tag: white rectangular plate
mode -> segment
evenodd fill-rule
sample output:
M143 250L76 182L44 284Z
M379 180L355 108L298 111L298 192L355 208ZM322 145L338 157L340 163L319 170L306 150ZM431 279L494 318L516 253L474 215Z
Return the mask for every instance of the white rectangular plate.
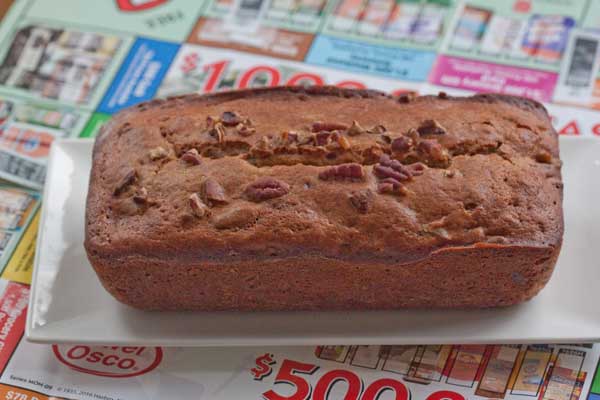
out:
M561 138L561 154L564 164L566 230L563 249L553 277L547 287L533 300L518 306L500 309L457 311L414 310L370 312L267 312L258 313L224 312L173 312L163 313L138 311L118 303L103 289L87 259L83 246L85 205L93 142L89 140L57 140L52 147L45 191L26 332L27 339L36 342L51 343L68 342L123 345L127 344L173 346L377 344L513 343L527 343L600 341L600 139Z

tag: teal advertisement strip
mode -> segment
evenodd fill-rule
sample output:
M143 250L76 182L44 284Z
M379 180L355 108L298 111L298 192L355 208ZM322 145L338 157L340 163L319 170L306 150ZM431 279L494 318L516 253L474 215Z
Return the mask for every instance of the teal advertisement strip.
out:
M326 36L318 36L315 40L306 61L312 64L342 69L354 72L378 75L393 78L421 82L426 81L427 77L436 57L435 52L409 49L403 49L386 46L367 44L360 42Z

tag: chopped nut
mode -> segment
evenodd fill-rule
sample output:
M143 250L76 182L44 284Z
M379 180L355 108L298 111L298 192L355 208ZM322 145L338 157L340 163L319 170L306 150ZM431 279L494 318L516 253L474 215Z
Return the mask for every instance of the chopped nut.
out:
M449 165L449 155L447 150L441 146L441 144L434 140L424 140L418 143L417 152L423 157L426 164L429 165L443 167Z
M542 150L535 155L535 159L537 162L544 163L548 164L552 162L552 156L549 152Z
M201 164L201 158L197 149L193 148L185 152L181 157L182 160L188 163L193 165L197 165Z
M393 192L393 184L391 183L386 183L378 183L377 189L378 193L382 193L383 194Z
M373 172L377 177L382 179L387 178L392 178L398 181L407 181L411 179L411 175L409 171L406 171L409 173L405 174L394 170L393 168L380 165L375 165L373 168Z
M220 121L222 122L222 124L229 127L238 125L239 124L244 120L240 114L236 112L228 111L226 111L222 113Z
M353 136L354 136L365 133L366 131L363 127L359 125L359 123L355 120L353 120L352 124L349 129L348 127L347 133L348 135Z
M345 124L341 123L329 122L324 122L318 121L312 124L312 132L330 131L339 130L347 130L348 126Z
M258 216L258 211L252 208L243 207L245 208L237 207L226 211L222 214L213 216L211 223L218 229L239 229L247 227L255 223Z
M363 180L365 176L363 170L362 165L355 163L348 163L331 167L324 170L319 173L318 177L322 180L346 180L346 179L355 181L356 180Z
M289 144L298 142L299 138L298 134L294 131L287 131L289 132L284 132L285 134L285 142Z
M224 126L220 123L216 123L213 128L209 131L210 135L217 139L217 143L221 143L224 141L225 131Z
M145 204L147 201L148 197L148 193L146 188L142 187L134 194L133 199L133 201L138 204Z
M405 104L410 102L414 96L412 93L403 93L398 96L398 102L401 103L405 103Z
M244 191L245 196L251 201L258 202L283 196L287 194L290 188L288 184L271 177L261 177L246 187Z
M255 143L255 147L261 150L266 150L270 149L271 145L271 141L269 137L267 136L263 136Z
M129 187L131 185L135 182L137 178L137 171L131 168L128 168L123 176L115 188L113 194L117 196L126 191Z
M415 128L410 128L406 134L404 135L407 137L413 140L413 143L417 142L419 140L420 136L418 132Z
M404 195L408 194L407 188L401 183L391 178L387 178L379 182L377 188L379 193L385 194L400 195Z
M215 124L219 122L219 119L216 117L211 116L207 116L206 119L206 128L208 129L212 129L215 125Z
M455 176L455 171L453 170L445 170L443 174L444 174L445 177L452 178Z
M401 136L401 137L396 138L392 141L391 146L392 151L395 152L404 153L410 150L413 144L413 140L410 138L405 136Z
M288 144L289 132L285 131L280 133L280 142L283 144Z
M359 213L364 214L368 213L371 207L373 198L373 194L371 190L367 189L363 191L354 191L350 193L349 199L351 204L356 208Z
M244 124L241 123L235 126L237 133L244 137L246 137L250 136L256 132L256 128L249 127Z
M367 148L362 151L363 162L366 164L372 164L378 161L383 153L382 147L376 144Z
M393 160L386 154L382 154L379 161L379 164L374 166L373 171L376 176L381 179L392 178L398 181L407 181L412 179L412 175L411 171L397 160Z
M268 136L261 136L255 143L251 148L249 152L250 156L254 158L265 158L271 156L273 152L271 141Z
M201 196L204 203L211 207L218 204L224 204L228 203L225 193L224 188L215 180L211 178L207 178L202 182L201 191Z
M149 156L151 160L157 160L165 157L168 156L168 151L159 145L158 147L149 150Z
M386 132L388 130L382 125L377 125L370 129L366 131L369 133L374 134L381 134Z
M433 118L428 120L424 120L421 124L417 129L418 133L422 136L431 135L441 135L446 134L446 129L435 120Z
M351 147L350 141L345 137L340 135L341 136L338 136L337 140L340 146L341 147L345 150L349 150Z
M203 203L197 193L194 193L189 196L189 204L193 214L197 217L201 218L208 214L209 212L207 205Z
M316 145L319 146L324 146L328 144L329 144L331 137L331 133L327 132L320 132L315 135Z
M392 140L390 136L386 134L382 134L378 139L382 144L387 145L391 144Z
M313 144L316 143L316 139L314 134L303 134L298 137L298 144L301 145Z

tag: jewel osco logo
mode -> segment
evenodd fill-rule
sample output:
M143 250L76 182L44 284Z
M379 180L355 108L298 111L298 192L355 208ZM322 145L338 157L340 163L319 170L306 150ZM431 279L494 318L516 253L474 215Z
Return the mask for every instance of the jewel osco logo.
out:
M58 360L72 369L80 372L104 377L121 378L131 377L141 375L150 372L160 364L163 354L160 347L106 346L70 345L53 345L53 351Z

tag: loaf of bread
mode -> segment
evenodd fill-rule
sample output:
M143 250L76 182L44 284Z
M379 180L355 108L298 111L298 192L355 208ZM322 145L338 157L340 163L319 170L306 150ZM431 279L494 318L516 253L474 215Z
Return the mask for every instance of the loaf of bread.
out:
M104 126L95 143L87 204L85 248L91 263L104 287L119 301L144 310L299 310L486 307L513 305L531 298L545 285L551 275L560 250L563 234L561 165L557 135L543 106L531 100L501 95L396 97L372 91L319 87L279 87L154 100L119 113Z

